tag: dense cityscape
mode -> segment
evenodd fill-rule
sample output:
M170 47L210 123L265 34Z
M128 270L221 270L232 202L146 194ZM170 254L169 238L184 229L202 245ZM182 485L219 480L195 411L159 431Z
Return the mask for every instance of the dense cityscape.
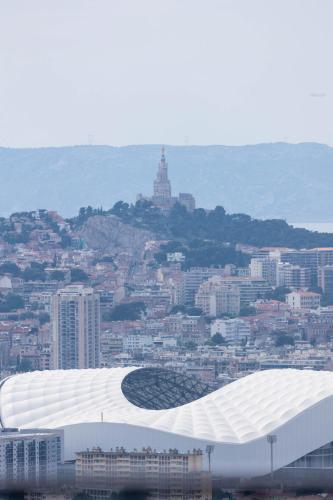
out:
M216 388L258 370L283 367L332 369L333 304L333 248L300 249L275 247L256 247L236 242L235 248L246 265L236 266L233 254L230 261L222 266L214 265L215 254L206 266L186 267L186 255L181 251L166 251L161 263L161 247L167 248L169 242L149 239L152 235L146 230L130 226L114 215L98 215L91 209L91 216L86 218L82 228L73 228L72 222L51 211L39 209L34 212L13 214L10 218L1 220L0 308L1 354L1 377L32 370L110 367L134 365L168 367L188 375L196 374L198 378ZM160 211L168 210L179 200L172 197L164 151L154 186L152 202ZM195 211L193 196L182 194L182 206ZM81 324L70 323L73 318Z
M329 0L120 0L5 0L1 2L0 65L0 500L333 500L333 183L332 98L333 73L331 63L333 1Z
M120 201L110 210L82 208L77 218L65 219L58 213L44 209L26 213L17 213L0 220L0 369L5 391L15 374L104 368L123 370L122 391L134 406L161 410L190 402L251 374L272 369L333 370L333 247L295 248L288 246L288 232L283 246L256 246L236 240L211 244L206 239L189 241L184 232L177 237L158 239L156 221L215 214L228 218L221 206L212 211L195 208L195 198L189 193L172 196L165 150L163 147L151 198L139 195L135 206ZM5 424L0 441L4 451L1 468L2 480L9 485L21 481L41 486L45 482L56 485L59 478L73 491L84 491L93 498L107 498L110 493L129 485L168 492L166 498L188 498L211 498L210 455L214 448L194 449L186 454L175 449L156 451L148 446L141 451L122 447L109 451L96 445L90 450L75 449L76 460L64 460L64 437L61 430L43 430L43 419L17 417L4 405ZM127 367L142 367L143 379L128 378ZM284 223L294 241L309 233L291 228ZM330 236L310 233L314 239L329 241ZM241 214L229 217L248 223L250 218ZM23 400L35 381L32 377L22 394ZM13 396L4 392L2 405ZM46 390L52 379L44 378ZM148 228L146 220L155 219Z

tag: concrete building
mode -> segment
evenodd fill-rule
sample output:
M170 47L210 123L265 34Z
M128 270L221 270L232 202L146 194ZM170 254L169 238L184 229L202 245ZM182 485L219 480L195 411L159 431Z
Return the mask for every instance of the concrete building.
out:
M312 292L302 290L298 290L290 293L286 295L286 301L288 305L289 305L291 309L317 309L320 305L320 294Z
M12 487L45 485L49 485L56 482L58 478L58 467L63 461L63 431L59 430L35 429L31 430L27 429L21 430L12 428L0 430L0 487Z
M268 283L273 286L276 286L277 274L277 263L276 259L266 258L252 258L250 264L250 276L252 277L264 279Z
M203 472L203 452L198 449L185 453L181 453L176 449L172 449L162 452L158 452L149 447L141 450L127 451L122 447L105 451L97 447L76 453L75 473L77 486L86 487L93 493L92 488L108 488L116 491L131 487L137 490L144 489L149 490L149 498L160 498L163 491L163 498L182 499L198 499L207 500L211 498L211 485L208 474Z
M311 273L311 269L298 266L287 263L279 263L277 270L277 286L285 287L290 288L303 289L310 288L312 281Z
M291 264L310 269L311 273L312 284L314 285L317 283L318 275L318 268L325 266L333 266L333 248L323 248L317 248L306 250L288 250L281 252L280 258L281 262L287 262Z
M225 340L230 341L240 340L244 339L249 338L251 334L251 330L249 322L242 320L238 318L232 319L216 319L211 325L211 336L213 336L218 332Z
M188 211L192 211L196 208L196 204L195 199L193 195L189 193L179 193L179 203L184 206L185 206Z
M197 268L192 268L188 271L184 273L183 280L184 278L185 302L188 305L193 305L195 300L195 296L201 284L206 281L210 278L214 276L224 276L224 270L217 268L209 268L199 267Z
M53 341L53 364L54 368L66 369L77 368L97 368L100 364L100 302L99 295L95 293L92 288L87 288L82 285L72 285L58 291L52 298L52 319Z
M323 266L318 268L318 285L323 291L326 295L331 296L333 297L333 266Z
M153 345L153 339L151 335L141 334L132 334L125 336L123 340L123 350L127 352L132 352L145 351L145 350Z
M240 311L240 288L236 285L226 285L221 277L215 276L200 285L198 291L195 296L195 303L196 307L200 308L206 316L215 317L225 313L238 315Z
M231 276L229 277L224 277L223 282L227 285L235 285L239 287L240 293L240 301L241 305L246 305L250 303L254 302L258 299L267 297L265 295L273 289L267 282L267 281L261 278L249 277L245 277Z

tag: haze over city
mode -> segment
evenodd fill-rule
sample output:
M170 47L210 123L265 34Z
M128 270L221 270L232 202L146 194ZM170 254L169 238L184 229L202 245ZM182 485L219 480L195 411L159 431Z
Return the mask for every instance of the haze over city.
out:
M309 498L333 499L333 155L332 96L333 72L331 63L333 3L327 0L2 0L0 10L0 480L0 500L237 500Z

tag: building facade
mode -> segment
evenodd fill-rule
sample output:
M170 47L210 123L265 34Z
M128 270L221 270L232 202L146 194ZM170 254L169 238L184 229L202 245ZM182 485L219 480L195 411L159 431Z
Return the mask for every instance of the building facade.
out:
M231 314L238 315L240 311L240 291L238 285L225 285L221 277L213 277L201 284L195 297L195 303L196 307L200 308L206 316L215 317L225 313L226 314Z
M54 368L64 369L81 368L96 368L100 366L100 302L99 295L94 293L93 289L84 287L83 285L72 285L58 291L53 297L52 302L53 357L53 364Z
M285 287L290 288L303 289L310 288L312 283L311 270L310 268L305 268L297 265L293 265L288 263L279 263L277 273L277 286Z
M323 266L318 268L318 285L327 296L333 297L333 266Z
M137 490L149 490L150 498L161 495L165 498L180 499L211 499L211 487L209 475L203 471L203 451L195 449L191 452L181 453L176 449L172 449L162 452L158 452L149 447L141 450L127 451L122 447L105 451L97 447L76 454L75 474L77 486L84 487L88 485L89 489L98 487L115 491L131 487Z
M261 278L268 282L271 286L276 286L277 274L277 263L276 259L264 258L252 258L250 264L250 276L252 277Z
M314 292L310 292L302 290L296 290L286 295L286 301L288 305L289 305L291 309L317 309L320 305L320 294Z
M211 326L211 334L212 336L218 333L227 341L243 340L244 339L249 338L251 334L251 330L249 322L242 320L238 318L232 319L218 319L213 322Z
M63 432L59 430L50 431L45 429L37 430L32 430L2 429L0 432L0 487L13 487L42 485L56 483L58 476L58 467L63 461Z

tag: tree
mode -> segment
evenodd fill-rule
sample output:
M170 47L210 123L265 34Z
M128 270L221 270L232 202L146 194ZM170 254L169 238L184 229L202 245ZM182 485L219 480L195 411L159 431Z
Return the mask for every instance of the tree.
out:
M215 345L222 345L226 343L225 339L224 338L221 334L217 332L211 338L211 342Z
M45 281L46 279L46 274L44 270L46 266L44 263L40 263L34 261L29 264L31 265L27 267L23 270L22 276L25 281Z
M281 347L287 345L294 345L294 338L290 335L288 335L282 332L283 333L278 334L278 335L275 342L275 346L277 347Z
M279 286L281 287L277 287L272 291L267 294L266 297L271 300L276 300L282 302L284 302L287 294L291 292L292 291L288 288L284 286Z
M256 310L255 307L249 306L243 306L240 310L240 316L251 316L256 314Z
M40 312L42 313L39 313L38 317L40 325L41 326L46 323L50 322L50 317L49 313L45 312Z
M72 283L77 282L87 282L89 281L89 277L86 273L86 272L79 268L72 268L71 271L71 281Z
M50 276L52 280L59 281L63 281L65 278L64 272L63 272L59 270L56 270L52 272Z
M186 312L186 307L183 305L177 305L173 306L170 312L170 314L174 314L181 313L185 314Z
M102 318L106 321L117 321L132 320L136 320L140 319L146 308L145 304L142 302L133 302L127 303L117 305L112 309L110 313L105 313Z
M14 311L18 309L20 309L24 307L24 301L23 299L20 295L12 294L13 293L6 295L2 301L0 303L0 312L9 312Z
M70 247L72 244L72 238L65 232L64 231L61 235L61 240L60 244L63 249Z
M193 341L189 340L191 341L187 341L184 345L184 349L185 348L190 351L194 351L197 347L197 344Z
M10 262L6 262L1 265L0 266L0 274L11 274L11 275L16 277L20 276L21 272L20 268L14 263Z
M31 361L27 358L20 358L22 359L18 359L17 367L17 371L22 372L26 372L33 371L33 369Z

